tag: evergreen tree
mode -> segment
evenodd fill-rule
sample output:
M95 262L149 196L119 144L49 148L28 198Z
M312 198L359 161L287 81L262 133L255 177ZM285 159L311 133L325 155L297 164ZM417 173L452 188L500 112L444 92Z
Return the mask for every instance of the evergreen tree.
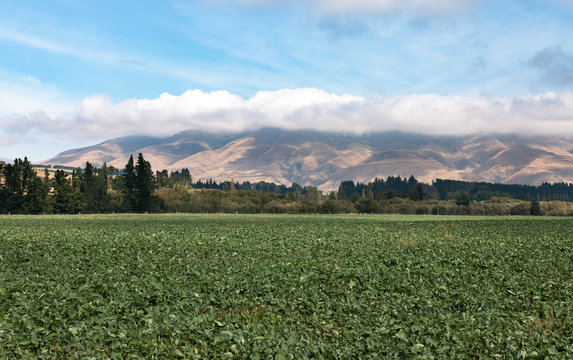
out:
M530 203L530 214L534 216L538 216L542 215L541 208L539 202L536 200L532 200Z
M23 208L24 212L31 214L37 214L51 210L47 208L47 198L49 189L43 180L37 176L35 176L29 180L29 184L27 187L27 192L25 198L25 202Z
M68 178L68 174L61 170L56 170L53 181L54 194L53 211L56 213L68 213L75 212L71 205L73 196L72 195L73 191L72 186Z
M37 175L31 164L25 156L24 161L18 158L14 160L14 164L6 164L2 166L2 175L1 173L2 182L0 185L0 198L3 202L0 206L0 211L5 212L28 213L38 213L46 210L47 193L49 188L46 185Z
M136 179L135 168L134 164L133 155L131 155L125 167L122 175L123 181L123 186L122 193L123 193L126 205L126 209L129 211L137 211L136 194Z
M420 196L418 188L415 186L411 188L409 193L408 196L409 199L415 201L419 200Z
M169 186L169 175L167 170L163 170L161 171L156 171L156 175L157 183L158 187L164 187Z
M353 181L349 180L350 181L342 181L340 185L338 190L338 194L340 198L351 198L353 194L357 193L356 187Z
M138 211L143 212L153 210L153 198L152 194L155 187L155 178L150 163L144 159L142 154L139 153L137 162L135 166L135 170L136 176L135 180L136 198L136 207Z
M84 171L80 173L79 179L80 183L79 188L82 195L84 206L83 211L90 212L97 212L97 180L95 174L95 169L90 162L86 162L86 165Z
M418 184L418 182L412 174L411 176L408 180L408 185L410 186L414 186Z
M50 175L48 168L45 168L44 170L44 174L43 179L45 184L48 188L48 190L51 186L51 182Z
M192 183L192 180L190 172L187 168L183 168L185 169L178 170L174 172L171 172L169 178L169 182L171 185L176 184L185 185L183 186L191 187ZM199 183L201 183L201 186L205 187L205 186L200 180ZM159 178L158 181L159 183Z
M464 192L463 192L459 194L458 195L456 198L456 204L459 206L467 206L470 204L470 200L468 194Z
M418 192L419 198L418 196L418 200L424 200L425 194L423 190L423 188L421 184L418 184L416 187Z
M111 210L111 200L107 190L111 188L111 183L110 179L111 175L111 170L108 168L106 163L104 162L101 168L97 169L97 175L95 181L96 190L95 193L95 204L98 212L107 212Z

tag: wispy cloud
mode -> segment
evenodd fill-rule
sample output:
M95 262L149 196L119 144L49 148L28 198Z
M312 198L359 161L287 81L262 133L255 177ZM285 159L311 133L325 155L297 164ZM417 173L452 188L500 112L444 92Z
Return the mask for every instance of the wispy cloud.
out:
M69 55L74 57L98 61L114 62L119 60L118 56L101 51L95 51L82 49L74 46L68 46L26 33L4 27L0 27L0 40L12 42L25 46L58 54Z
M17 139L4 136L0 134L0 145L5 146L10 146L16 143L17 143ZM6 159L4 158L0 158L0 161L6 161Z
M308 4L328 13L336 14L352 12L367 13L378 12L376 13L395 12L409 12L418 15L452 14L472 9L485 0L356 0L352 1L344 0L313 0L307 1L297 0L293 1L279 0L234 0L239 3L249 5L282 5L287 3Z
M456 13L462 11L466 11L474 7L480 1L476 0L359 0L355 1L339 0L313 0L317 5L328 11L336 13L353 11L366 12L376 11L377 12L383 12L404 11L414 13L418 15L431 14Z
M543 72L543 80L548 83L563 87L573 86L573 55L565 54L561 46L555 46L546 48L540 51L530 60L530 64Z
M27 113L33 111L41 110L46 113L55 116L74 109L77 103L72 100L65 94L55 86L45 83L34 77L11 73L0 70L0 116L4 116L15 113Z
M212 64L208 62L194 61L196 66L184 64L180 61L158 58L150 54L142 55L123 50L119 52L104 48L84 47L80 44L69 45L41 37L7 28L0 25L0 41L6 41L15 43L19 45L51 53L95 63L97 65L108 65L132 69L142 73L154 75L158 74L174 79L192 83L197 86L210 87L215 87L224 83L250 83L253 87L257 82L253 79L239 70L240 65L234 64Z
M341 38L346 37L350 38L362 35L370 30L368 24L360 17L346 15L348 16L330 16L322 18L319 23L319 28L329 34L334 38Z
M152 135L170 135L182 130L195 129L220 132L239 132L268 126L289 129L309 129L360 133L374 131L399 130L430 134L517 133L573 135L573 93L558 95L550 93L516 98L443 96L432 94L366 98L329 93L316 89L286 89L275 91L262 91L248 99L223 91L207 93L197 90L190 90L178 96L165 93L154 99L133 99L115 103L105 96L94 96L85 99L73 114L54 118L42 113L12 115L2 118L0 125L9 132L18 136L33 133L50 133L75 139L101 139L115 136L139 134Z

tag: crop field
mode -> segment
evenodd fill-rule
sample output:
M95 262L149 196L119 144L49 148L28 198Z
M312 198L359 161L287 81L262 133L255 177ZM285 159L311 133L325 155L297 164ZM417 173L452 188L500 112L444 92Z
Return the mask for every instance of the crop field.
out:
M157 215L0 216L0 359L24 358L57 359L193 359L297 359L305 358L346 359L573 359L573 219L560 218L387 216Z

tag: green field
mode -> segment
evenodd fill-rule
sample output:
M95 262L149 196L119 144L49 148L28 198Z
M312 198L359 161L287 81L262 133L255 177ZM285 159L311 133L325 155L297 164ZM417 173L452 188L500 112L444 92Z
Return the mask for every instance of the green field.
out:
M573 218L508 218L405 216L109 215L105 216L0 216L0 358L84 359L193 358L297 359L301 358L478 359L573 359Z

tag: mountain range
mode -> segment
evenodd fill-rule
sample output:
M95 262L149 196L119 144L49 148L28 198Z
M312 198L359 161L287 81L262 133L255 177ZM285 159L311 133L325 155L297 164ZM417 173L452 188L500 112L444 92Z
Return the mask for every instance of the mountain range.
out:
M420 181L431 182L435 178L538 185L544 182L573 182L573 141L564 138L541 136L511 135L433 136L399 132L384 132L363 134L263 128L257 130L233 134L211 133L193 130L181 132L166 138L138 136L119 137L93 146L65 151L41 163L84 167L87 160L97 166L106 163L122 169L132 153L135 157L140 151L156 170L188 168L195 180L200 179L247 181L267 181L289 185L294 182L304 186L311 185L324 190L335 190L342 180L367 181L391 175L414 176Z

